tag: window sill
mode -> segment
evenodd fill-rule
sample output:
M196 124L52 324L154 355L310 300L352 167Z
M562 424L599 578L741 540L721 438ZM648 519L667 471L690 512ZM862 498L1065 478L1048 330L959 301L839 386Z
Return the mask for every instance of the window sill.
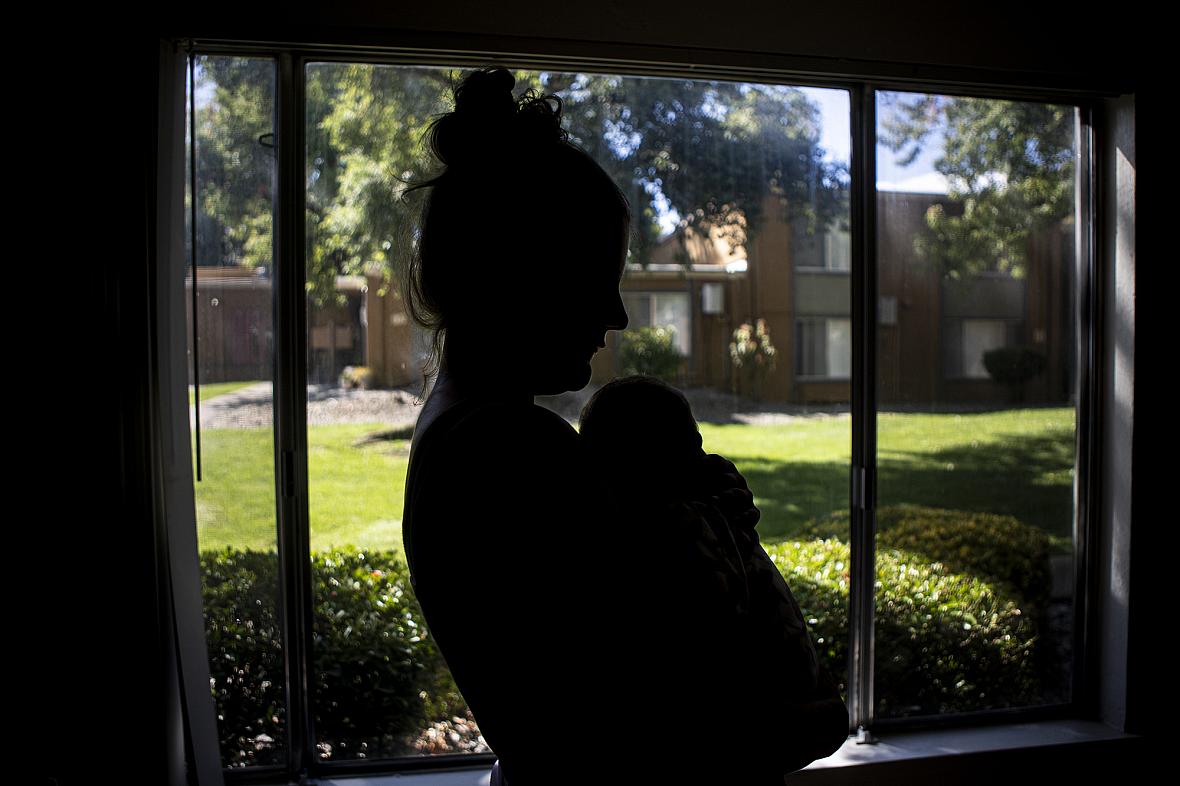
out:
M1008 767L1032 754L1039 759L1050 753L1067 767L1088 768L1090 761L1126 760L1123 755L1110 756L1110 745L1128 745L1143 738L1120 732L1100 722L1077 720L1059 720L972 728L890 733L875 744L857 744L853 736L832 756L815 762L789 778L790 783L854 782L861 772L871 780L879 778L884 768L904 770L908 777L921 777L925 772L932 780L953 774L965 782L973 782L989 774L988 762L997 767ZM324 786L489 786L490 768L480 767L472 769L331 778L319 781ZM993 754L985 759L977 754Z
M798 273L805 274L833 275L838 276L850 277L851 273L850 269L831 268L814 266L796 265L795 269Z

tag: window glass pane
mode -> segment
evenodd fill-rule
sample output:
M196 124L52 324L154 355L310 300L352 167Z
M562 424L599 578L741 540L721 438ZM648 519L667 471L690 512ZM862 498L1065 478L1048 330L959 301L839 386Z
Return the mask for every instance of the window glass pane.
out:
M835 378L851 378L851 321L847 319L831 319L826 321L827 335L826 355L828 376Z
M825 237L826 246L825 250L826 258L826 267L831 270L846 271L851 271L851 244L849 232L836 230L828 233Z
M994 349L1002 348L1006 341L1006 324L999 320L964 320L962 354L964 362L964 376L981 379L989 377L984 361L984 354Z
M673 292L652 294L653 308L653 323L659 326L670 327L674 330L673 342L681 355L687 357L691 350L691 329L689 305L689 294L685 292Z
M804 225L817 237L848 227L849 103L847 91L593 74L516 71L517 93L531 87L561 96L570 135L613 176L633 207L631 255L620 287L631 324L594 357L592 382L583 390L536 400L575 423L584 402L602 383L625 373L653 373L682 388L693 406L707 451L725 454L744 472L761 510L760 537L807 614L821 659L843 685L847 680L849 392L848 379L812 381L795 372L796 320L811 313L848 321L849 291L846 274L798 292L789 238ZM396 199L403 189L429 171L421 141L426 125L449 106L451 70L322 62L307 68L308 408L311 536L316 613L315 710L321 757L328 761L488 750L424 626L401 554L401 516L409 447L422 393L421 362L429 340L412 327L392 276L397 255L405 253L415 220ZM541 729L537 745L556 744ZM831 362L847 364L846 350Z
M628 316L628 328L634 330L641 327L650 327L653 323L651 303L652 299L651 295L628 292L624 292L622 296L623 304Z
M199 389L200 428L192 443L200 442L200 478L194 487L212 690L216 705L223 763L227 768L285 762L286 715L279 607L272 392L274 343L273 280L275 63L268 59L198 56L195 75L196 145L196 309L194 314L190 212L194 191L186 184L186 300L189 357L196 357L196 375L189 364L194 429Z
M907 93L878 93L878 285L882 303L878 321L878 507L875 689L877 717L918 716L1068 702L1071 676L1077 329L1075 228L1076 116L1075 107Z

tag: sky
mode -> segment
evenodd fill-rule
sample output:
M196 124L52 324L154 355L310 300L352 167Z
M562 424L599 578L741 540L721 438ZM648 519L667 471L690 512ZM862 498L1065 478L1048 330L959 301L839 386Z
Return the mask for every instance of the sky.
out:
M897 155L882 145L877 145L877 189L883 191L903 191L929 193L947 193L945 178L935 170L934 164L942 147L942 134L935 132L926 143L921 153L909 167L900 167L897 162ZM805 87L799 89L819 106L822 119L821 145L827 152L827 160L849 162L850 156L849 94L846 90Z

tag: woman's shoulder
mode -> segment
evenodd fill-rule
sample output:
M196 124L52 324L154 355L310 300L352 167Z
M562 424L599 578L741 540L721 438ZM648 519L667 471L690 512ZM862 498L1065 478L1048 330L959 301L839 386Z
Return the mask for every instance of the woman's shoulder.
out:
M456 411L445 413L451 415L444 424L439 422L441 435L452 448L475 454L481 454L492 451L502 455L507 452L529 455L553 455L554 451L572 450L577 445L577 434L571 425L555 413L531 403L506 400L488 400L457 405Z
M470 501L474 495L489 494L494 498L501 498L507 488L528 485L533 494L562 496L566 491L578 458L576 430L555 413L526 401L488 399L461 401L433 414L411 453L409 482L420 486L419 493L428 494L440 485L446 489L451 504L463 504L464 500L453 496L455 491L465 491L464 497Z

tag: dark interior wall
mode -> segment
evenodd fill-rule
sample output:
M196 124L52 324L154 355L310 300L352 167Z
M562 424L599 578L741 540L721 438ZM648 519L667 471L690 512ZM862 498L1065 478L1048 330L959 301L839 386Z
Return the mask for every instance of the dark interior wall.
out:
M150 22L114 18L84 32L66 75L45 87L57 113L40 116L58 144L39 139L39 149L62 151L64 164L54 181L56 208L40 237L78 240L58 246L92 284L65 291L60 333L46 337L78 359L52 392L34 392L39 416L61 426L49 441L41 428L31 429L26 444L39 446L24 463L35 464L38 482L21 488L44 520L22 522L47 556L29 560L40 578L31 608L41 608L24 660L33 664L34 697L28 731L34 750L20 753L41 782L91 783L99 772L152 783L168 781L166 753L175 733L164 723L167 674L156 599L153 487L147 464L150 421L150 280L155 174L156 55L158 35L226 37L313 42L355 40L412 46L526 51L526 37L541 37L527 51L720 63L830 64L832 71L924 75L935 65L945 74L964 68L982 68L1071 87L1101 87L1135 93L1141 130L1153 114L1155 94L1146 88L1149 21L1127 2L1083 18L1076 4L954 3L809 3L749 0L704 4L646 0L596 0L592 3L462 0L447 3L335 2L306 9L269 5L264 12L231 5L188 4ZM1138 323L1162 313L1168 265L1140 267ZM1171 510L1157 484L1136 473L1134 508L1146 525L1148 512ZM1142 363L1136 368L1138 424L1165 410L1147 408L1147 376L1163 373ZM1160 554L1164 527L1138 526L1135 532L1134 555ZM1141 200L1139 244L1155 240L1147 215L1162 215L1166 202ZM1162 161L1162 132L1138 142L1138 161ZM1131 583L1136 600L1155 589L1143 562L1136 562ZM1135 602L1133 635L1159 617L1141 601ZM1149 444L1146 437L1136 442L1136 467L1146 467ZM1146 700L1155 677L1131 684ZM1159 194L1166 174L1140 180ZM1131 674L1159 675L1144 658ZM1140 328L1139 358L1147 358L1148 333ZM96 90L81 78L100 72ZM1154 330L1151 347L1165 346ZM1143 729L1159 728L1139 717Z
M1076 3L1053 2L897 2L766 0L715 2L664 0L597 0L585 3L555 3L550 0L459 0L437 3L343 1L302 11L289 7L261 14L230 5L221 13L204 4L186 5L173 11L163 25L180 35L288 37L307 42L325 42L330 38L358 36L377 44L409 36L424 46L458 37L483 38L490 48L524 51L550 50L609 56L631 45L648 49L648 56L682 60L683 50L693 50L691 60L730 59L735 52L747 65L760 54L825 60L834 71L849 71L880 63L992 69L1007 72L1040 72L1079 86L1130 82L1145 51L1131 36L1109 38L1111 27L1138 25L1133 4L1122 4L1115 19L1082 14ZM1099 50L1094 46L1095 35L1106 35Z

